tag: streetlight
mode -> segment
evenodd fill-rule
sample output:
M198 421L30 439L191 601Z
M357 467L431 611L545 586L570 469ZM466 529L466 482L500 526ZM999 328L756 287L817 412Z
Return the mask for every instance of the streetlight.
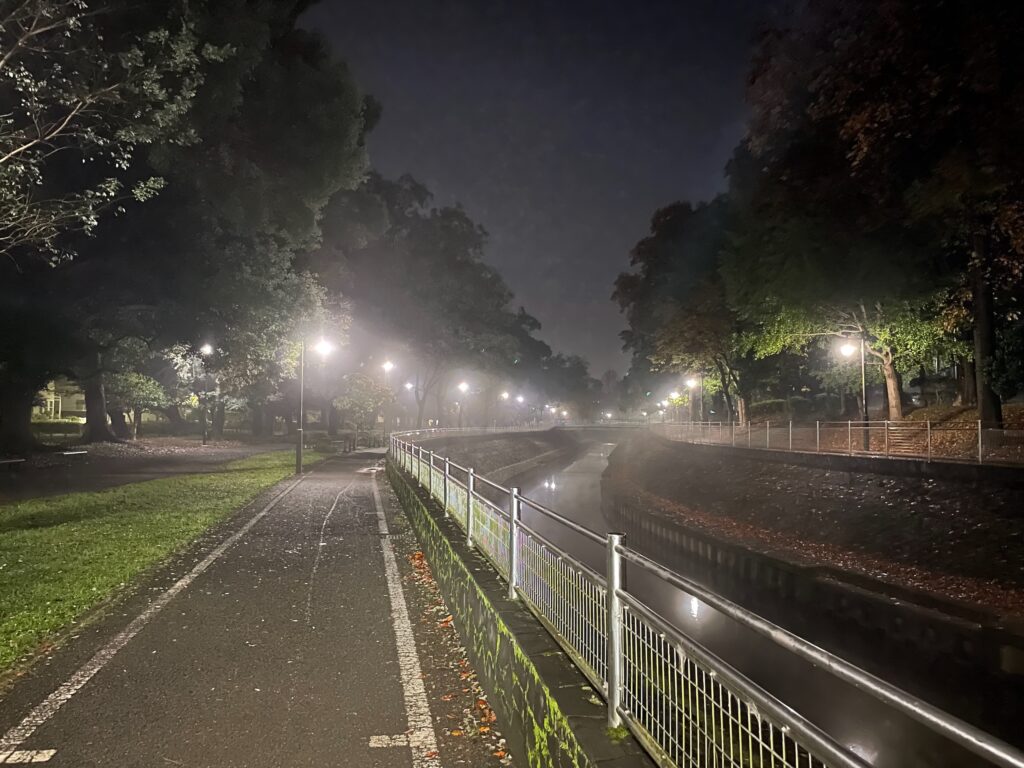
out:
M414 387L413 383L411 382L406 382L404 386L404 387L407 391L411 391Z
M517 403L521 404L525 402L525 399L523 395L519 395L515 398L517 402Z
M196 390L196 395L199 408L200 421L202 434L202 443L204 446L208 444L209 434L208 424L207 405L203 396L206 391L206 383L205 364L204 367L204 376L201 391L199 385L199 380L197 368L197 362L198 358L193 357L193 378ZM215 348L208 342L202 344L198 350L200 356L207 357L213 354Z
M500 398L507 401L509 399L510 395L507 391L503 391L500 395Z
M865 451L869 450L870 445L869 440L869 419L866 390L865 340L861 334L859 347L860 355L862 418L865 426L863 430L863 447ZM856 353L857 349L855 345L847 341L840 348L840 353L845 357L850 358Z
M303 469L303 452L305 415L304 400L304 376L306 343L303 337L300 348L299 381L299 407L296 450L296 474L301 474ZM324 359L335 349L334 344L325 338L321 338L313 346L314 351Z
M456 402L458 409L458 428L462 429L463 423L463 401L461 400ZM464 381L457 384L457 388L464 396L469 391L470 385Z
M703 374L701 371L699 380L691 377L686 382L686 386L691 390L698 386L699 388L697 402L699 410L699 421L703 421ZM691 405L691 415L693 409Z

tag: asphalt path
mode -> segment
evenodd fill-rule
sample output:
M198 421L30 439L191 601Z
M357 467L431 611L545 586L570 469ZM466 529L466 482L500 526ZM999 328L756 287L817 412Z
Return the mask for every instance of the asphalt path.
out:
M490 742L479 740L475 754L465 754L464 737L449 751L446 722L455 718L440 694L461 684L461 696L479 696L464 680L473 676L452 663L430 634L450 630L450 622L425 621L422 595L410 594L408 556L416 547L379 466L380 455L364 454L329 460L302 479L280 484L146 584L116 612L88 627L12 687L0 704L0 764L35 762L57 767L120 766L359 766L387 768L429 768L452 764L501 764Z

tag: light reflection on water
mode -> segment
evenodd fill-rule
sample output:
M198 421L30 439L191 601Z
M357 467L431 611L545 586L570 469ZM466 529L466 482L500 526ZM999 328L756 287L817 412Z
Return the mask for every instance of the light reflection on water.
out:
M804 662L762 637L742 627L693 596L671 587L650 573L626 565L627 590L684 633L830 733L870 765L880 768L962 768L981 766L983 762L873 699ZM611 529L603 513L600 481L614 443L596 445L568 467L526 484L521 494L603 535ZM605 572L605 547L586 539L524 504L522 514L525 523L600 574Z

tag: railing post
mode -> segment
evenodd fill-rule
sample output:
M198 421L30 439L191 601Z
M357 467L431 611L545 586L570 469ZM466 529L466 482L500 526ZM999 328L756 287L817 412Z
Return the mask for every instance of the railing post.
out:
M622 607L618 592L623 588L623 570L622 557L618 550L624 539L624 535L620 533L609 533L607 537L606 602L606 633L607 697L608 709L607 726L614 729L622 725L619 713L621 698L622 645Z
M449 517L449 488L450 466L449 458L446 456L444 460L443 497L443 502L442 504L445 517Z
M978 451L978 464L983 463L983 440L982 421L979 419L977 423Z
M467 478L467 504L466 527L466 542L469 547L473 547L473 498L475 491L475 472L473 468L469 468Z
M789 451L793 451L793 424L791 419L789 422Z
M417 483L422 486L422 465L423 457L422 459L423 450L422 446L416 446L416 475Z
M820 420L816 422L816 453L820 453Z
M427 476L428 480L427 488L430 496L433 496L433 477L434 455L433 451L428 451L428 459L429 463Z
M930 420L926 420L927 446L927 459L930 463L932 456L932 440Z
M852 420L848 420L848 452L851 457L853 455L852 444Z
M510 492L509 521L509 541L508 545L509 561L508 596L511 601L517 599L517 577L519 558L518 536L520 513L520 491L518 487L511 487Z

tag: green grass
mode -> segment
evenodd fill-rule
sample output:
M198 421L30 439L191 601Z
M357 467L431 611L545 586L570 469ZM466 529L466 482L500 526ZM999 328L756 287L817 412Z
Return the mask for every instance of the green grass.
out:
M260 493L294 472L294 457L290 451L266 453L225 464L222 471L141 482L97 492L71 494L0 506L0 673L7 671L23 656L51 640L57 632L136 578L140 573L181 550L211 526L252 501ZM307 458L312 462L324 456L310 451Z

